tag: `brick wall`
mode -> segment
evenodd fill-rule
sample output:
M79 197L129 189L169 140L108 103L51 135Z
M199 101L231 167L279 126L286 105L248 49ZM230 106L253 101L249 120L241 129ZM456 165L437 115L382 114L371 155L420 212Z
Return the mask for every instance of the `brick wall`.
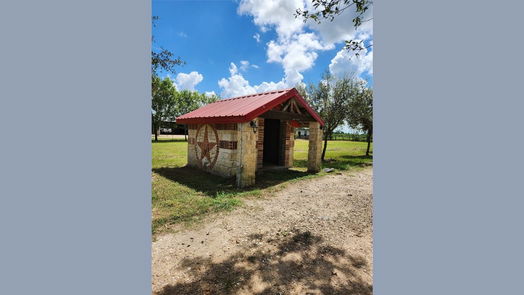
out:
M288 121L283 120L281 121L280 136L281 145L279 148L279 165L287 167L293 167L293 158L294 136L294 127L290 125Z
M293 166L294 154L294 132L295 128L289 124L287 126L285 149L285 166L287 167L291 167Z
M264 133L264 118L258 118L258 123L257 121L258 127L258 132L257 130L258 136L256 145L257 149L257 169L261 168L263 165L263 153Z

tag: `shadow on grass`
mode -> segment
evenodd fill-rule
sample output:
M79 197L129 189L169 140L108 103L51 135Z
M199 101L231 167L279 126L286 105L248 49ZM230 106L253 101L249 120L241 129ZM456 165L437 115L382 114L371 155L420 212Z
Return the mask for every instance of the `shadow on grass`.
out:
M235 177L226 178L208 173L199 169L186 166L173 168L167 167L153 169L154 172L168 179L186 186L203 193L211 197L215 197L221 194L233 194L244 193L261 189L277 185L281 183L310 176L314 174L295 170L284 169L264 172L256 175L256 185L242 189L236 187Z
M344 155L339 158L341 158L340 162L345 164L348 167L364 167L371 166L373 161L373 157L372 155L368 156L363 155L361 156L356 156ZM324 164L328 164L330 163L326 163Z
M268 239L266 243L258 243L243 252L238 252L218 263L214 262L208 257L186 258L177 266L179 271L191 269L191 281L164 286L156 295L235 294L241 290L245 293L262 295L277 294L290 294L297 286L301 286L303 294L328 294L332 295L343 294L349 294L372 295L372 285L363 280L361 275L368 266L366 261L363 257L351 255L344 250L323 244L321 237L313 235L309 232L295 231L294 235L286 237L280 236Z
M364 156L366 155L358 156L344 155L336 159L331 159L327 158L326 160L322 162L322 168L334 168L338 170L348 170L352 168L356 168L372 166L372 162L373 158L372 156ZM294 163L295 167L307 168L307 160L295 160Z

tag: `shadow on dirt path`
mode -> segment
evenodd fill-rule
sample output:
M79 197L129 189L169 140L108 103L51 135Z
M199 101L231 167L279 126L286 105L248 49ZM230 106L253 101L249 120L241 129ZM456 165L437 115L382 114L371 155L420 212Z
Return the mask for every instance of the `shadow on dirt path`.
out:
M311 232L295 230L292 234L278 233L270 236L259 234L249 236L250 243L243 251L239 251L219 262L213 262L210 257L185 258L177 267L181 269L190 269L191 277L189 281L166 285L155 294L159 295L226 294L328 294L332 295L341 294L351 294L372 295L372 285L361 275L368 267L365 257L351 255L344 250L327 245L320 236L315 236Z

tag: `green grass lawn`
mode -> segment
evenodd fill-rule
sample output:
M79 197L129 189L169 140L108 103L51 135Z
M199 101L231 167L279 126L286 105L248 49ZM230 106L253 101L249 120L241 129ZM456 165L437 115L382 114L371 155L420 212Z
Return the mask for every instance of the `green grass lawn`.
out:
M326 173L322 172L315 174L307 173L308 140L296 140L294 151L294 168L287 170L268 171L256 176L256 186L245 189L236 188L234 178L227 179L206 173L197 169L186 167L187 159L187 142L182 140L160 139L160 142L152 142L152 165L153 169L152 182L153 233L158 233L175 223L195 220L208 213L232 209L241 203L241 197L255 196L274 191L279 189L287 183L301 179L315 177ZM326 162L322 163L323 168L335 168L339 170L360 169L358 168L372 164L372 157L365 157L366 142L336 141L329 141L326 153Z

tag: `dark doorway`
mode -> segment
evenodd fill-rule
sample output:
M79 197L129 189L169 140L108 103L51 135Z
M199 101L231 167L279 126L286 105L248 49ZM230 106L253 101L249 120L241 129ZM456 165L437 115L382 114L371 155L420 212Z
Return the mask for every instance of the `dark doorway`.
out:
M264 131L263 154L263 159L264 165L268 164L273 165L279 165L279 159L280 137L280 120L274 119L265 119L264 124Z

